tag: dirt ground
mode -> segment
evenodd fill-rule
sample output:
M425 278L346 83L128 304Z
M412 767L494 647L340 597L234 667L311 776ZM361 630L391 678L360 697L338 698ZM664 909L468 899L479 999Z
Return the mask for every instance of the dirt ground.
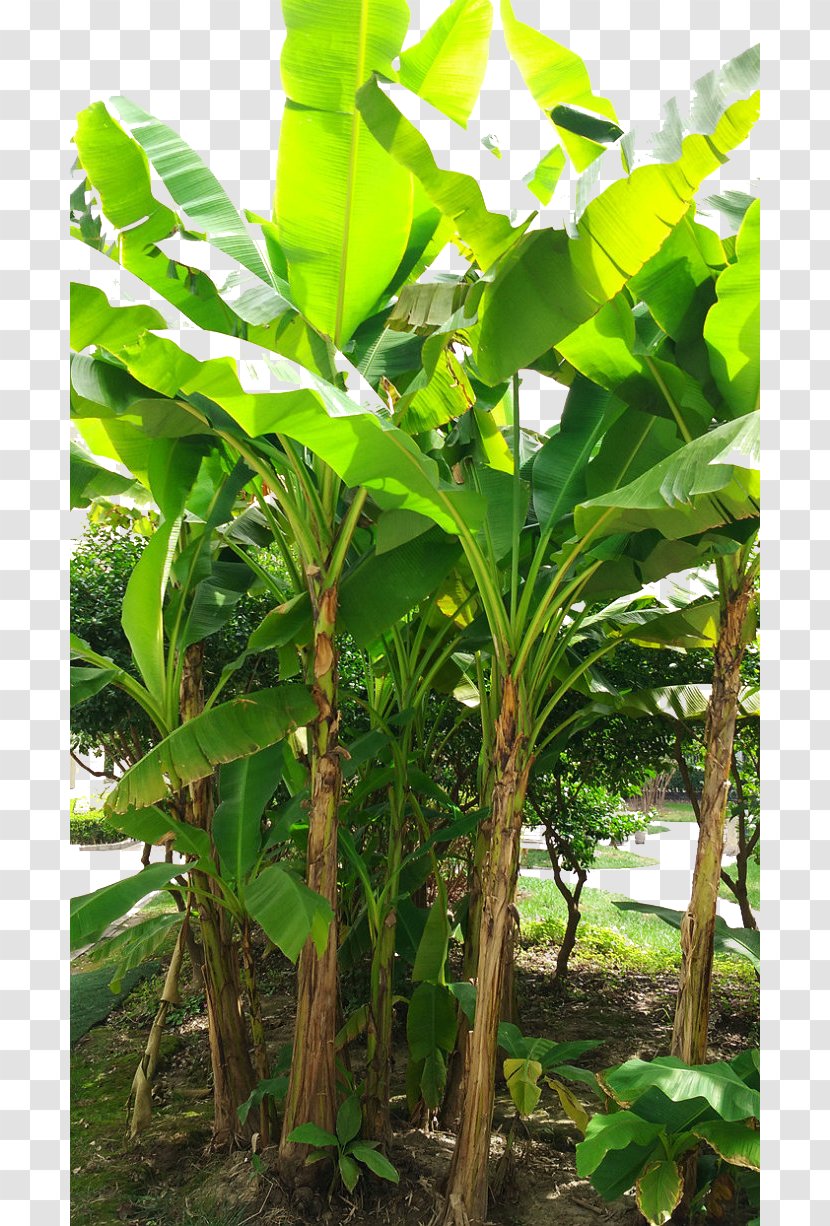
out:
M205 1017L195 996L175 1012L163 1043L161 1064L153 1098L153 1122L137 1146L125 1142L125 1101L155 1009L157 983L148 979L103 1024L90 1031L72 1051L72 1222L78 1226L249 1226L298 1226L311 1222L357 1226L428 1226L450 1161L454 1138L449 1132L413 1130L407 1119L403 1092L406 1058L402 1023L395 1069L394 1138L390 1157L401 1175L397 1187L372 1178L351 1197L327 1199L309 1191L289 1202L270 1170L269 1150L253 1165L250 1153L220 1154L209 1152L211 1109ZM645 1059L668 1051L676 983L675 975L647 976L605 965L574 967L565 996L553 989L554 950L522 950L516 972L523 1033L557 1040L601 1038L606 1043L583 1058L584 1066L598 1070L637 1055ZM513 1113L502 1085L498 1089L491 1152L491 1175L504 1181L488 1218L496 1226L622 1226L642 1221L632 1200L607 1205L575 1172L574 1145L579 1136L562 1113L554 1093L546 1089L526 1131L515 1136L511 1161L504 1167L505 1138ZM753 980L719 969L714 983L711 1058L728 1058L758 1041L758 990ZM285 965L268 970L267 1027L273 1050L290 1039L293 1021L292 970Z

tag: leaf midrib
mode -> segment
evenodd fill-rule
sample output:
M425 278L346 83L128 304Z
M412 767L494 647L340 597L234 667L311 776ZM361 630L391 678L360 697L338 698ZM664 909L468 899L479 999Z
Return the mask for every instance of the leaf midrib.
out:
M360 116L353 99L351 114L351 128L343 230L334 334L333 340L337 348L342 348L342 331L345 302L345 292L354 190L354 183L357 172ZM365 66L366 36L369 8L369 0L361 0L358 48L354 88L355 96L362 83Z

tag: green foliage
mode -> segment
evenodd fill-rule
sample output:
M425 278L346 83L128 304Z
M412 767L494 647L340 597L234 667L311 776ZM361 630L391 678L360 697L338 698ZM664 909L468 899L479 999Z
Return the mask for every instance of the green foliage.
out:
M683 1157L703 1141L715 1153L716 1161L700 1167L701 1176L691 1198L693 1210L702 1204L719 1172L739 1168L757 1174L760 1168L759 1111L759 1052L746 1051L732 1061L690 1067L675 1057L659 1057L649 1062L636 1059L598 1075L598 1086L606 1102L607 1112L593 1115L584 1131L584 1139L577 1147L577 1172L589 1178L604 1200L615 1200L634 1184L639 1207L647 1221L658 1226L668 1222L683 1193Z
M146 510L135 517L128 511L98 503L74 549L70 561L70 630L97 652L138 679L120 617L127 582L153 531L154 516L148 517ZM111 684L71 708L71 747L84 754L103 748L108 758L126 769L158 739L158 733L148 716L128 693ZM247 592L234 605L232 617L206 641L204 668L206 686L213 688L225 666L239 656L253 630L273 605L264 593ZM255 676L262 682L278 678L275 662L256 656L242 664L228 683L228 698L249 690ZM257 555L270 567L279 569L280 563L267 550Z
M649 815L627 809L621 797L610 792L604 786L585 783L582 776L561 765L557 776L545 776L534 781L529 794L531 811L543 821L559 864L568 871L591 868L599 845L602 841L625 842L634 832L647 828Z
M138 873L86 895L73 899L70 904L70 946L73 951L98 939L110 924L121 917L144 898L167 884L179 871L177 866L170 864L151 864Z
M447 883L482 868L479 830L501 762L500 696L516 693L516 769L537 765L528 803L544 819L556 865L586 874L601 840L620 840L649 820L626 811L619 798L665 759L665 717L688 723L691 675L673 666L613 686L650 726L633 752L597 666L626 637L652 649L710 646L718 631L715 598L669 608L637 593L644 583L742 550L757 528L757 344L741 341L757 313L757 207L747 207L734 245L695 221L694 194L750 132L758 112L755 50L710 77L685 128L671 111L651 165L635 167L630 137L623 144L624 176L585 205L585 180L570 229L535 228L489 211L476 180L439 167L427 142L396 106L386 86L396 83L465 124L482 82L492 17L488 0L457 0L404 52L408 13L404 0L284 0L286 39L280 66L285 96L272 220L238 212L217 179L180 135L124 98L82 110L75 139L81 178L70 201L73 232L203 329L258 345L266 361L249 370L226 358L199 359L165 335L167 320L147 305L115 306L90 286L72 287L71 412L88 451L73 453L73 499L91 506L100 526L78 549L73 581L81 592L72 643L77 745L102 748L119 779L107 803L128 833L153 840L171 832L186 865L159 865L72 903L72 948L97 940L112 921L183 871L199 922L215 907L247 941L253 922L292 961L310 938L319 954L332 939L344 966L369 973L370 999L343 1027L341 1046L366 1025L371 1074L388 1067L394 980L408 978L408 1099L438 1108L461 1013L473 1012L472 983L447 984L450 941L463 930L449 919ZM649 1220L662 1222L678 1197L676 1112L707 1094L718 1111L695 1118L721 1161L751 1158L733 1078L720 1097L698 1068L685 1082L674 1065L657 1062L607 1074L634 1102L586 1126L585 1170L608 1190L630 1175ZM501 7L508 49L559 141L528 178L532 192L548 201L567 156L581 173L622 135L611 103L595 95L580 57L517 20L507 0ZM507 1082L520 1115L534 1110L546 1072L565 1109L583 1119L564 1081L592 1078L567 1063L593 1044L554 1044L501 1027ZM285 1130L352 1192L363 1168L397 1182L376 1141L360 1141L361 1102L349 1092L331 1131L310 1121ZM571 387L562 421L544 438L521 428L518 373L530 365ZM104 946L123 977L167 940L179 918L153 916ZM627 918L611 933L588 927L583 945L631 966L638 924L675 956L676 936L654 919ZM212 245L238 265L225 285L167 254L168 239ZM307 829L331 848L330 863L309 866L309 881L340 877L325 900L300 879ZM420 281L448 241L469 261L463 276ZM189 649L201 645L209 693L187 695ZM284 1089L281 1070L238 1106L240 1120ZM119 520L101 500L124 490L151 509ZM340 812L319 804L323 762ZM205 803L198 823L184 821L202 780ZM337 1040L331 1032L311 1058L332 1060ZM473 905L465 917L467 949L475 948ZM649 705L641 695L648 681L664 698ZM176 207L155 198L156 176ZM306 1076L301 1042L293 1073ZM675 1115L655 1119L663 1098Z
M264 1101L269 1100L276 1105L282 1104L287 1092L289 1083L288 1074L291 1058L291 1044L283 1044L274 1063L271 1077L259 1081L249 1097L237 1109L240 1122L244 1124L251 1110L259 1107Z
M81 812L77 810L77 801L73 799L70 803L69 836L70 843L80 845L104 845L116 843L124 840L126 836L107 815L103 810L98 809Z
M583 1071L573 1067L570 1062L602 1044L603 1040L592 1040L558 1043L542 1038L526 1038L515 1024L502 1022L498 1029L498 1044L507 1055L502 1067L511 1098L520 1116L529 1116L538 1104L542 1091L538 1084L539 1078L544 1074L558 1081L562 1077L573 1079Z
M334 1160L336 1164L335 1180L339 1177L348 1192L353 1191L362 1173L361 1167L365 1167L378 1177L393 1183L399 1183L398 1172L385 1156L379 1152L379 1142L359 1139L361 1120L360 1100L355 1094L344 1100L337 1113L336 1134L330 1133L312 1123L303 1124L292 1130L288 1137L289 1141L309 1146L311 1150L306 1159L307 1164L329 1159Z

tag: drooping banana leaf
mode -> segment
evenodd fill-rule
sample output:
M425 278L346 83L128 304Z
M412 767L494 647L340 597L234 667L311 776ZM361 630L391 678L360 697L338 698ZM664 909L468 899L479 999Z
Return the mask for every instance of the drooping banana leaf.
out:
M143 149L176 202L200 228L212 244L242 265L272 289L277 289L276 276L267 266L259 249L251 237L231 200L215 176L178 134L127 98L117 97L111 101L134 138Z
M237 882L242 882L254 865L261 845L261 818L266 805L273 795L281 779L283 754L281 745L274 745L220 767L219 776L220 802L214 814L212 833L223 871Z
M145 493L142 486L131 477L126 477L98 464L90 454L73 439L70 444L70 506L74 508L87 507L96 499L124 495L132 496Z
M758 516L760 491L757 467L758 414L751 414L736 421L727 422L687 444L628 485L584 503L575 509L576 530L581 537L590 531L594 537L655 529L665 537L674 540L696 534L721 525L744 520L753 520Z
M510 0L502 0L501 12L508 49L533 97L551 120L560 140L577 171L582 171L603 152L605 145L622 135L622 130L617 126L615 109L610 101L593 93L585 64L577 54L516 18Z
M751 929L734 928L726 924L722 917L717 916L715 921L714 944L717 951L731 953L748 960L756 971L760 972L760 931ZM684 912L651 904L631 902L614 903L622 910L634 910L646 914L654 914L671 926L679 930L684 916Z
M344 393L321 380L313 381L313 387L284 392L247 392L242 389L234 364L225 358L199 362L168 339L145 333L120 355L130 374L146 386L164 394L199 398L199 403L211 402L230 416L252 438L274 432L287 436L319 455L350 487L367 486L381 507L401 507L428 516L450 533L457 531L456 515L462 515L472 523L481 512L480 500L468 491L442 487L434 461L422 455L415 443L383 417L361 408ZM277 372L297 384L300 372L284 363ZM247 372L249 383L259 377L267 387L271 383L251 367Z
M360 113L375 138L399 164L415 175L432 201L451 222L462 244L471 251L480 268L488 269L500 255L514 244L529 222L514 229L507 217L487 210L479 185L472 177L453 171L446 171L439 168L426 140L401 113L373 79L362 86L357 95L357 103Z
M455 0L429 28L421 40L400 56L399 82L465 128L479 93L486 69L493 13L490 0Z
M658 252L675 226L682 219L701 184L748 135L759 113L758 92L747 89L746 95L724 109L710 134L692 133L681 140L674 161L641 166L606 189L589 204L576 225L576 238L569 238L564 230L541 230L525 236L501 259L492 282L486 286L479 308L480 324L473 351L483 378L494 384L528 365L594 315Z
M302 685L288 684L275 689L265 690L235 699L206 711L176 729L123 775L105 801L108 811L118 813L133 808L144 808L185 785L210 775L216 766L256 752L280 740L289 732L313 719L317 710L314 700Z
M202 236L186 229L177 214L153 196L147 156L141 146L115 120L101 101L80 112L74 139L88 186L110 226L116 230L115 241L107 245L104 235L91 243L138 278L203 329L245 339L298 361L327 376L332 370L331 356L325 344L284 296L260 282L270 296L266 323L248 324L205 272L168 255L158 244L178 234L187 235L188 241L198 241ZM263 263L252 240L229 232L228 209L233 207L225 197L217 221L217 198L200 200L198 184L216 180L178 136L176 141L188 163L188 178L179 182L185 197L205 220L204 209L223 243L245 256L249 264ZM201 167L193 188L192 159ZM158 122L147 116L151 129ZM123 98L120 105L132 106ZM161 161L166 171L170 163Z
M145 896L154 893L168 883L181 869L178 864L151 864L138 873L88 894L72 899L70 905L70 948L74 951L96 940L110 924L121 917Z

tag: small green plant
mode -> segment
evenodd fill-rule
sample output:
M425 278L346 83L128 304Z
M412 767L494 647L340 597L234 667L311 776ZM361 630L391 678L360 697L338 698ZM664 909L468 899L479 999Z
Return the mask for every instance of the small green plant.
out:
M312 1146L312 1151L305 1160L309 1164L329 1159L337 1161L331 1191L333 1191L338 1177L349 1192L353 1191L362 1173L361 1164L380 1177L394 1183L399 1181L398 1172L383 1154L378 1152L379 1142L358 1139L362 1119L360 1101L357 1095L352 1095L341 1104L336 1117L336 1135L325 1130L312 1123L306 1123L292 1130L288 1138L292 1142Z
M196 993L183 1001L181 1005L171 1008L168 1012L166 1021L171 1027L180 1026L192 1018L202 1015L205 1011L206 1003L204 993Z
M707 1149L696 1164L696 1184L688 1199L692 1213L742 1194L751 1209L757 1211L760 1161L759 1112L759 1051L747 1049L732 1061L690 1066L676 1057L660 1057L648 1062L634 1058L595 1077L594 1090L604 1102L606 1111L579 1118L563 1106L585 1136L576 1148L577 1172L589 1180L605 1201L616 1200L634 1186L639 1210L652 1226L667 1224L684 1195L684 1172L687 1155L704 1143Z
M290 1068L291 1056L291 1045L287 1043L281 1045L274 1064L271 1078L261 1079L250 1095L238 1108L239 1121L244 1125L251 1110L260 1106L262 1102L269 1099L276 1105L281 1104L286 1096L288 1085L288 1072Z
M550 1079L553 1073L570 1080L584 1080L584 1071L568 1063L602 1044L603 1040L592 1040L558 1043L542 1038L525 1037L515 1024L502 1022L498 1029L498 1045L508 1055L503 1064L504 1076L514 1105L520 1116L528 1116L533 1112L541 1096L540 1077L545 1074L549 1085L558 1092L566 1089L558 1079Z

